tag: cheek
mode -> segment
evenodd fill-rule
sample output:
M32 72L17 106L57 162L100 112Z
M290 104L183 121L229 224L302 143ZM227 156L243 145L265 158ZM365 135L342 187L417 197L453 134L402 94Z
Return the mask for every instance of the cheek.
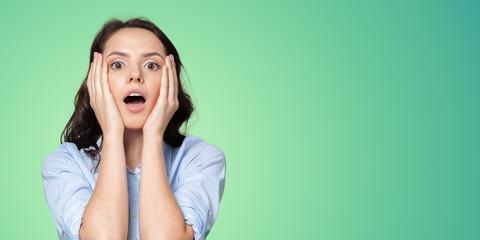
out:
M149 87L149 92L151 97L149 98L153 101L151 102L156 102L160 93L160 84L154 84Z
M160 93L161 82L161 78L162 76L160 71L158 74L153 74L147 78L145 78L145 80L147 87L149 90L150 95L154 97L154 100L156 100Z
M109 74L108 83L109 88L112 95L115 99L116 100L122 100L123 102L123 99L118 99L121 98L122 98L121 94L121 87L119 79L116 79L116 76L114 76L111 74Z

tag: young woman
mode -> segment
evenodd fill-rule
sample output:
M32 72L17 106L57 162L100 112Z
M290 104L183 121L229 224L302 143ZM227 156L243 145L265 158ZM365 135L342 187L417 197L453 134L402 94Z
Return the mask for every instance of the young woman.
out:
M194 108L188 94L183 91L180 75L182 63L173 44L159 28L146 19L136 18L125 22L115 19L108 21L96 35L90 50L90 68L75 98L75 110L62 134L63 142L58 149L47 156L42 164L42 174L45 196L55 222L59 239L205 239L215 222L224 190L226 165L225 156L218 147L192 135L184 136L179 131L181 125L188 120Z

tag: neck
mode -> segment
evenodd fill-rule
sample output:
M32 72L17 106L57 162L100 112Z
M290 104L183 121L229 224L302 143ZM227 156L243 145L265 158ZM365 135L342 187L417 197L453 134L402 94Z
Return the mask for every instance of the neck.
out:
M126 161L127 166L134 171L136 166L140 164L141 164L141 159L143 144L143 134L142 129L138 130L126 129L124 131L124 145Z

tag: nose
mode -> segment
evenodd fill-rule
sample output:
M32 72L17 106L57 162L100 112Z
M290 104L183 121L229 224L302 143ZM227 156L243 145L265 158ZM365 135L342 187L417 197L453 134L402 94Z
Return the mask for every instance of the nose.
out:
M137 69L135 69L131 71L130 74L129 78L129 82L133 82L135 81L139 83L142 83L143 81L142 76L139 70Z
M138 77L132 77L131 76L130 81L134 81L134 79L139 82L141 82L141 79Z

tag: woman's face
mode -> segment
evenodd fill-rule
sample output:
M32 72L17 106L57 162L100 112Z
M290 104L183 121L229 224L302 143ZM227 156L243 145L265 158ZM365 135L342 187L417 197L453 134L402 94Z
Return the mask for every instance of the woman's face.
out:
M123 120L126 129L141 129L152 111L159 95L162 72L161 68L165 64L164 59L166 52L164 47L160 40L151 32L145 29L139 28L125 28L116 32L106 41L103 54L104 59L108 67L109 86ZM146 100L143 105L140 97L130 97L124 101L129 92L134 89L139 89Z

